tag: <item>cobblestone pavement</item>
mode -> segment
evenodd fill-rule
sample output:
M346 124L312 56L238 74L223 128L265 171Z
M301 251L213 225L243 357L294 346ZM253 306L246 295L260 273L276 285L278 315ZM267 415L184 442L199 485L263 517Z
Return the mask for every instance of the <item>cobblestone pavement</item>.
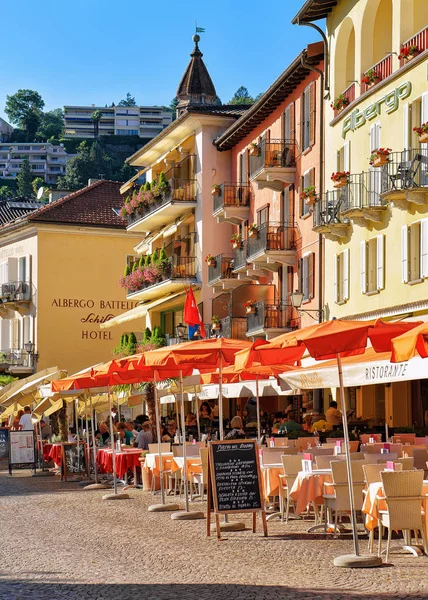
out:
M263 538L260 530L254 535L250 530L228 534L227 541L217 542L216 537L206 538L204 521L172 521L167 513L147 513L147 506L153 502L153 495L139 490L130 490L131 500L108 502L101 501L104 491L84 491L75 483L61 483L55 477L32 478L26 470L9 477L4 471L0 473L1 556L0 565L0 600L84 600L88 599L147 600L304 600L341 600L351 598L377 599L398 598L428 599L428 557L416 558L406 554L393 554L391 564L382 568L354 570L334 568L332 561L335 556L352 552L352 538L337 539L321 534L307 534L309 521L268 522L269 538ZM366 539L362 539L361 546L366 549Z

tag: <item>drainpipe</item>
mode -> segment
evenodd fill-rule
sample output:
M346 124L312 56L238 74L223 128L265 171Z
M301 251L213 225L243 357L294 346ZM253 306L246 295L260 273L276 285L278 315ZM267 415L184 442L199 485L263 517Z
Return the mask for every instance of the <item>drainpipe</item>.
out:
M324 188L324 180L323 176L324 170L324 103L323 99L326 88L326 80L323 71L308 63L302 54L301 61L301 65L310 70L319 74L321 83L320 116L319 141L319 182L318 186L320 198ZM318 299L319 323L323 321L323 303L324 281L323 258L323 237L321 233L318 236L318 247L319 251L318 268L319 290ZM323 397L322 390L316 389L313 396L314 406L314 410L323 412ZM328 56L327 45L327 41L322 31L319 30L324 40L324 56ZM319 29L316 25L314 28Z
M324 68L325 76L324 85L324 89L327 93L330 91L329 76L329 49L327 37L322 29L313 23L309 22L300 22L300 20L297 20L297 26L306 26L311 27L317 31L323 39L324 45Z

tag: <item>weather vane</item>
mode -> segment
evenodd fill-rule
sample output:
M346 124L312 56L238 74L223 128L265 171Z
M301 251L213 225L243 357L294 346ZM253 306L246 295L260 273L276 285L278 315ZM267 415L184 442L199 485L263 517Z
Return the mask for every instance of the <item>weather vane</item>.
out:
M199 27L198 26L197 21L195 21L195 26L197 35L199 33L203 33L205 32L205 28Z

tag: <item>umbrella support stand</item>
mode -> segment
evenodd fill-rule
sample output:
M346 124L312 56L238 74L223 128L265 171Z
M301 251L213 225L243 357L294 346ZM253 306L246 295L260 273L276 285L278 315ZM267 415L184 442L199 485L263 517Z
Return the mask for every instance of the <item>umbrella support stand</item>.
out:
M39 468L42 469L38 472L36 471L33 472L32 477L39 477L54 476L54 473L45 469L45 465L43 455L43 443L41 431L41 425L39 420L38 427L40 440L39 461Z
M347 415L347 410L346 397L344 391L342 368L340 353L336 354L338 371L340 395L344 436L346 460L348 475L349 494L351 510L351 520L354 548L354 554L345 555L339 556L334 559L334 566L345 568L369 568L381 566L383 563L382 558L374 555L360 555L359 548L357 528L355 504L354 499L352 473L350 455Z
M93 460L94 470L95 482L85 486L83 489L86 490L109 489L111 489L106 485L98 482L98 473L96 459L96 455L97 451L96 449L95 426L94 413L92 401L92 396L90 392L89 393L90 406L91 418L92 438L93 444ZM88 444L88 455L90 450Z
M183 445L183 477L184 483L185 505L185 511L175 512L171 514L171 520L196 520L205 518L204 513L200 511L189 511L189 496L187 470L186 432L185 427L184 400L184 389L182 372L180 371L181 414L182 433Z
M125 493L118 493L117 490L116 460L115 451L115 447L114 433L112 413L111 400L110 391L110 387L108 387L108 393L109 411L110 431L112 452L113 472L114 490L114 494L107 494L102 497L102 501L113 500L117 500L130 499L129 494Z
M159 465L161 502L160 504L153 504L148 507L148 512L160 512L177 511L181 508L178 504L168 503L165 502L165 496L163 472L163 467L161 445L160 413L159 408L157 394L157 387L156 374L154 377L154 396L156 420L156 428L158 445Z

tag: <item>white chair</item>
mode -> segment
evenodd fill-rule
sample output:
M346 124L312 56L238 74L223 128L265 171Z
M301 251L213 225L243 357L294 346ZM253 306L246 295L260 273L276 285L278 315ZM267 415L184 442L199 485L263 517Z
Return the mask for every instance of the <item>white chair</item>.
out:
M347 465L345 461L331 461L333 483L324 483L324 491L325 529L327 531L328 515L332 521L332 514L334 511L334 534L337 530L338 514L344 511L351 511L348 481ZM361 511L363 500L363 490L365 485L361 461L352 461L351 464L353 485L354 501L353 509Z
M424 472L421 470L414 471L390 472L382 472L381 475L387 509L386 511L379 511L379 544L378 555L381 556L382 552L382 537L383 527L388 528L388 534L385 560L387 563L389 559L392 531L400 530L411 535L412 529L415 533L419 531L421 535L425 554L428 554L428 549L425 525L425 515L422 511L421 506L421 501L427 497L422 496L422 491Z
M282 461L284 474L280 476L280 505L281 519L284 519L284 508L285 510L285 521L288 522L290 506L290 503L294 503L290 496L290 492L299 472L302 470L302 456L288 456L282 455Z
M202 502L204 498L204 492L207 486L208 478L208 463L209 457L208 452L208 448L200 448L201 465L195 465L193 466L201 466L201 473L192 473L188 475L192 478L192 483L198 485L198 493ZM191 490L191 500L193 500L193 495ZM193 465L189 465L190 469Z
M379 461L385 462L390 461L392 461L398 458L398 456L396 453L374 454L376 453L365 453L364 456L366 461L367 461L372 464L375 464Z
M316 465L317 469L330 469L331 467L331 461L336 459L334 458L337 458L332 455L319 455L315 456Z
M157 443L151 443L153 444L148 444L149 453L153 454L157 454L159 452ZM161 452L163 453L167 453L171 452L171 444L169 443L161 443Z
M381 482L381 477L380 473L384 470L385 466L384 464L364 464L363 467L364 477L367 487L372 483ZM373 552L374 540L374 529L372 529L369 534L369 541L368 548L370 552ZM363 493L367 493L367 490L363 490Z
M262 465L279 464L282 462L281 457L283 454L283 448L262 448Z

